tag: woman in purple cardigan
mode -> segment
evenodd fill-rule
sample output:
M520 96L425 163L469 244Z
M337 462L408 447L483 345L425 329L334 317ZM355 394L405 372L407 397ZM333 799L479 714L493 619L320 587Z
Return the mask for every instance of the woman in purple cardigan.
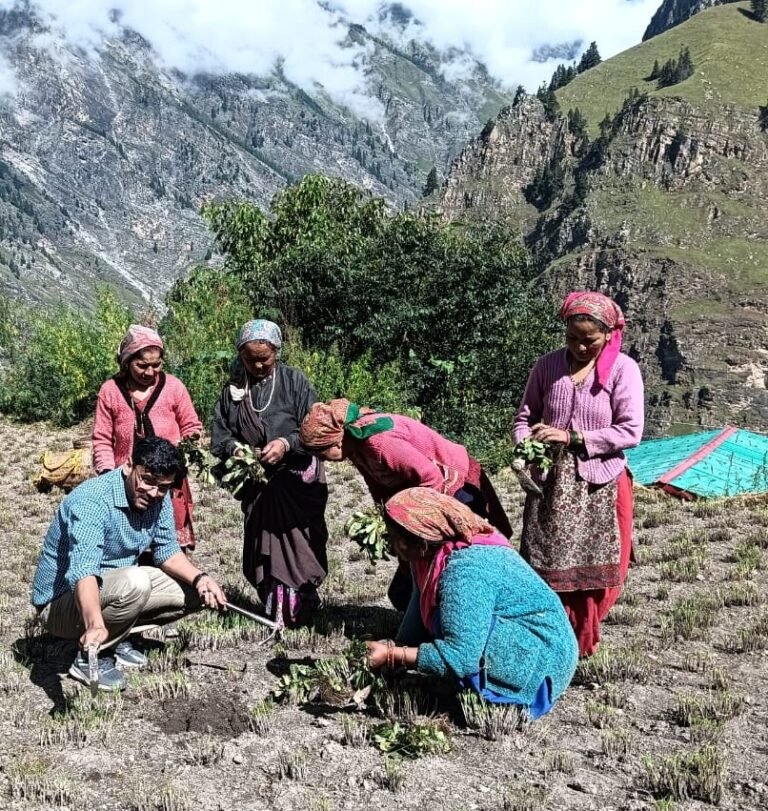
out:
M556 461L546 477L540 476L543 496L527 495L520 553L561 598L578 639L581 656L590 656L596 651L600 638L600 624L618 598L627 574L632 548L633 495L623 451L640 443L644 418L644 386L637 363L620 351L625 317L617 304L598 292L573 292L565 299L559 317L566 323L565 348L543 355L532 369L513 429L516 443L528 437L554 444Z

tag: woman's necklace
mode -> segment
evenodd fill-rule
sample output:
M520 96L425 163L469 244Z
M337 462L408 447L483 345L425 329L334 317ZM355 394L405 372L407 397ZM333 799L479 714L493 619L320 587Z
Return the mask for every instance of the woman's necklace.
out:
M263 413L271 404L275 390L276 382L276 376L277 369L275 368L272 373L271 377L272 377L271 387L269 396L264 406L260 408L255 407L251 395L250 379L248 375L246 375L246 396L251 409L255 413Z
M577 387L581 386L589 374L596 364L596 359L592 359L584 366L582 368L575 371L573 369L573 362L569 361L569 375L573 384Z

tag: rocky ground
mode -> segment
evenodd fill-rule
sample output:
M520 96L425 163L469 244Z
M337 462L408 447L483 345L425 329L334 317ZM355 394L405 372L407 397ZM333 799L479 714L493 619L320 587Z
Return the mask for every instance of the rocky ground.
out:
M468 725L459 703L441 686L408 679L389 693L380 716L336 704L274 704L269 698L292 663L310 663L342 651L354 637L390 635L399 620L384 598L392 564L370 567L342 533L349 513L366 502L364 485L352 468L332 468L329 513L332 538L330 574L322 590L326 605L314 629L286 633L282 640L265 644L259 628L206 613L181 625L175 638L146 640L152 654L151 671L135 675L123 697L100 696L96 702L65 674L74 649L39 636L27 603L40 542L61 494L38 494L29 481L44 448L65 448L83 429L58 432L43 426L21 427L0 420L0 736L0 808L19 810L84 807L114 811L149 811L299 809L342 811L365 808L464 811L519 811L581 809L692 811L716 804L725 809L758 809L767 807L768 613L764 607L768 540L768 501L687 504L648 492L639 493L636 515L636 561L621 601L613 611L599 655L581 665L576 681L549 717L529 725L499 713L483 713ZM247 606L252 593L240 576L240 517L238 504L222 490L197 488L198 563L226 583L233 600ZM410 759L386 756L373 744L371 730L382 723L420 721L433 741L445 733L451 751ZM497 482L519 526L522 500L516 485L502 476Z

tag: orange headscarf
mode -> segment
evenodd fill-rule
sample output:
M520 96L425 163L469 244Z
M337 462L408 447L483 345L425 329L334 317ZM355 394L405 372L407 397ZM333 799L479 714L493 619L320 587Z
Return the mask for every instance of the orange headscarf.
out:
M361 407L345 398L338 398L325 403L316 403L311 406L300 427L299 438L302 445L309 450L320 450L341 442L346 431L358 439L365 439L378 433L393 429L393 420L388 417L381 417L364 426L357 427L353 424L362 416L375 413L373 409Z

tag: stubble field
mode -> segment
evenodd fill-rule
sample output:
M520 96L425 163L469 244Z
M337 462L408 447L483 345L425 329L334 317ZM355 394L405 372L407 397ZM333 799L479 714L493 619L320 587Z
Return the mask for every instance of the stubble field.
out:
M765 606L768 545L768 501L687 504L650 492L637 493L635 557L624 594L610 617L599 654L581 665L573 685L549 716L532 725L495 711L465 711L447 688L409 675L398 688L391 685L378 709L357 710L344 696L326 696L309 704L273 701L271 695L292 664L308 664L340 654L354 638L393 635L399 619L384 597L393 564L368 565L344 535L343 526L350 513L369 502L361 478L347 465L330 467L330 572L321 592L326 604L313 629L290 631L266 645L261 627L205 611L178 625L172 639L148 638L151 669L131 676L131 687L121 696L100 695L96 701L66 675L75 648L40 636L27 600L41 541L61 493L39 494L29 482L44 448L64 449L84 430L54 431L45 426L16 426L0 419L0 736L0 809L88 808L115 811L215 811L401 809L461 811L624 810L764 809L768 805L768 610ZM241 523L239 504L223 491L196 486L197 564L221 579L233 600L248 608L252 593L240 575ZM375 739L391 737L395 725L419 724L427 743L437 741L451 750L411 759L384 754ZM514 481L501 475L496 482L518 532L523 498Z

